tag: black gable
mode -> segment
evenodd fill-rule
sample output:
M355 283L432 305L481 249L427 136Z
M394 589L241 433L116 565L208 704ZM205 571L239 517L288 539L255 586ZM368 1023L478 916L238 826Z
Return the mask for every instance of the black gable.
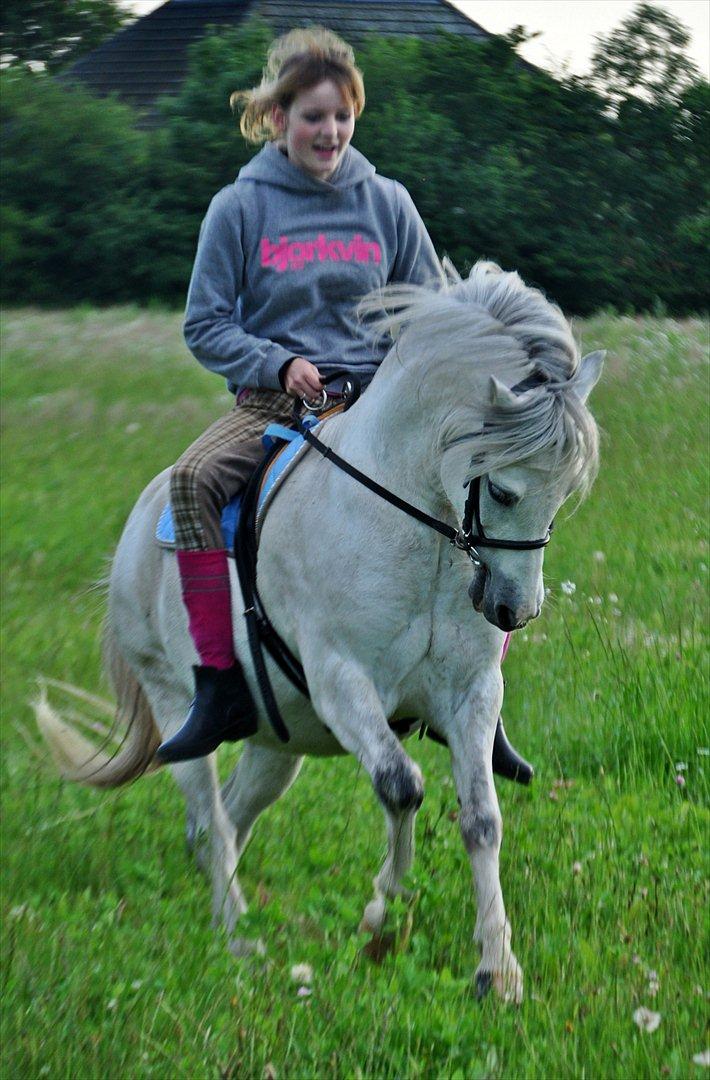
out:
M140 109L150 108L158 96L178 92L187 73L187 48L206 34L211 26L234 27L255 8L254 0L170 0L148 15L141 18L83 57L69 69L66 75L82 81L91 92L100 95L115 93L128 104Z
M368 33L393 36L410 35L432 39L440 29L476 40L484 40L492 36L444 0L303 0L169 0L148 15L141 18L83 57L62 76L79 80L93 93L100 95L115 93L128 105L148 111L159 96L178 92L187 73L187 48L207 34L211 27L235 27L248 15L259 15L279 34L298 26L316 23L327 26L355 44Z

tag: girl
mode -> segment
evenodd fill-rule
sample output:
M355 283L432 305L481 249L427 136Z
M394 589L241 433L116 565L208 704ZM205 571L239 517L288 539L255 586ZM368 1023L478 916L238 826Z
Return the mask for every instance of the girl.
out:
M211 426L181 457L172 471L170 493L183 598L200 665L195 668L196 693L185 726L157 752L161 762L174 762L207 754L223 741L247 737L257 730L255 707L233 645L228 564L220 527L221 508L242 488L263 455L261 436L268 422L290 423L293 399L319 397L322 376L339 369L355 374L365 388L387 351L387 343L376 343L356 317L355 306L361 296L390 282L423 283L442 280L441 267L431 241L407 191L401 184L377 175L373 166L349 143L366 98L352 49L332 32L319 27L289 32L272 45L260 87L233 95L232 105L244 105L240 128L247 141L266 143L230 186L217 193L203 222L187 302L185 337L191 352L210 370L224 376L236 398L234 410ZM523 767L499 730L509 769Z

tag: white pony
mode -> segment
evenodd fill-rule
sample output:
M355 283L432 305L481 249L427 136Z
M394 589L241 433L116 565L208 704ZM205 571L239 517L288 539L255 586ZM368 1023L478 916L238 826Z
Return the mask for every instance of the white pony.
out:
M460 828L475 880L478 904L475 940L482 951L475 984L480 994L492 986L506 1001L522 999L522 973L514 954L498 875L502 826L491 767L493 739L503 694L500 660L505 628L522 626L539 614L543 599L543 549L481 548L477 564L441 536L371 492L310 449L270 505L262 530L258 564L258 588L271 622L304 667L311 701L302 697L269 659L268 667L291 741L279 743L262 711L258 733L247 740L235 770L220 792L214 756L171 767L187 801L189 829L212 873L214 917L226 926L236 952L250 945L232 934L246 904L235 872L256 817L293 784L305 755L354 754L368 772L386 815L389 848L363 916L363 926L377 934L384 924L387 898L397 896L413 857L413 822L423 797L422 775L389 723L410 716L428 724L448 742L460 807ZM353 465L416 507L455 526L461 521L468 482L481 476L479 515L487 536L515 542L544 536L565 498L589 486L597 466L597 430L585 402L601 371L601 353L581 359L568 324L557 307L513 273L479 262L466 280L456 279L440 291L400 285L364 302L365 314L395 341L366 394L348 411L323 425L322 439ZM106 655L118 701L117 721L129 730L113 757L93 747L55 713L44 696L37 706L38 721L66 777L96 786L118 786L155 767L155 748L182 725L191 700L193 654L174 555L154 544L155 523L168 498L168 476L165 472L149 485L132 512L118 547L111 573ZM258 704L235 578L235 641Z

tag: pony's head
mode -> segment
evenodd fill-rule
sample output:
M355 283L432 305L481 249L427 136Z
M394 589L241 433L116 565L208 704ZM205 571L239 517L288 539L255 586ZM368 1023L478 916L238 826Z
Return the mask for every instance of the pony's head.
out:
M461 521L467 488L479 476L476 504L484 537L500 542L491 546L481 541L470 593L474 606L490 622L506 631L518 628L539 614L544 597L542 571L544 547L521 549L514 544L544 538L562 503L575 492L583 495L589 489L598 468L598 429L585 403L602 370L602 352L582 358L564 314L538 290L525 285L517 273L506 273L494 264L479 261L465 280L447 266L449 282L442 288L395 286L363 303L365 314L377 314L376 326L396 339L396 350L422 398L436 405L440 479L451 508Z

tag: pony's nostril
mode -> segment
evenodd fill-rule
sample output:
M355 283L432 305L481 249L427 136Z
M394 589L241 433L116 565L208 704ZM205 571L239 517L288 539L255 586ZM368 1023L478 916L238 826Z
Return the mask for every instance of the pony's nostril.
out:
M496 621L499 628L505 631L511 631L517 628L517 620L515 615L511 608L504 604L498 604L495 609Z

